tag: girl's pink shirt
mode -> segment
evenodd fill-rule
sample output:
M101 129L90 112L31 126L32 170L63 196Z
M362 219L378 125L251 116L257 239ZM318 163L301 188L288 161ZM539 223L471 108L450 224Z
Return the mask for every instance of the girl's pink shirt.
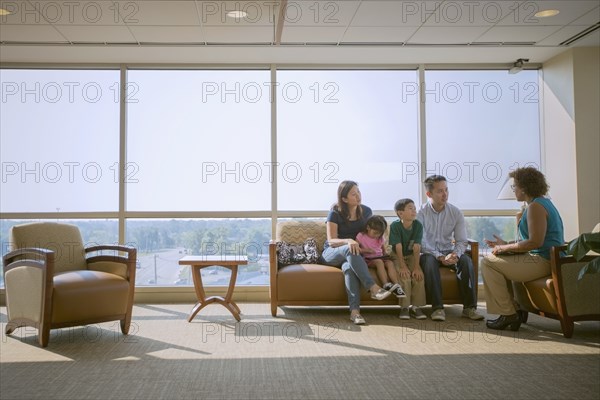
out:
M375 253L363 254L366 259L381 257L383 256L383 250L382 248L385 240L384 240L383 236L379 238L373 238L369 237L366 233L360 232L356 237L356 241L360 244L362 248L369 248L375 250Z

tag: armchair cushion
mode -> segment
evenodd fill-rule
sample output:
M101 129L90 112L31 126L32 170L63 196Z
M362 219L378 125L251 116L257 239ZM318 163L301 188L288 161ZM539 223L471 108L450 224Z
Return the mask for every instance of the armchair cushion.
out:
M127 310L127 300L129 285L128 281L117 275L99 271L81 270L56 274L54 278L54 289L52 309L52 323L62 323L70 321L79 321L94 320L103 316L118 315L125 314ZM83 299L80 293L86 293Z

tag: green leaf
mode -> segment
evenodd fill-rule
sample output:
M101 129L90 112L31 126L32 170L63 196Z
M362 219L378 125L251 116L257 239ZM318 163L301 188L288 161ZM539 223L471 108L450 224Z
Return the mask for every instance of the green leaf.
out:
M591 250L596 252L600 252L600 232L595 233L586 233L582 234L577 238L571 241L568 246L567 254L573 255L576 260L579 261Z
M578 276L578 280L584 279L583 278L586 273L587 274L592 274L600 272L600 257L596 257L596 258L587 264L582 267L580 271Z

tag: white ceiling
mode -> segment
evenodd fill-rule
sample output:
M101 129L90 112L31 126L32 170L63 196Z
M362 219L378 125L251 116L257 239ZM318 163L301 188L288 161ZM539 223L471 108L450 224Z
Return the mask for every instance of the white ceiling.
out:
M542 62L573 46L600 46L600 0L584 1L518 1L514 0L478 1L406 1L376 0L198 1L187 0L81 1L0 1L0 7L13 12L0 18L0 62L105 62L132 63L243 62L258 63L273 62L436 63L479 62L506 63L521 58L529 58L531 62ZM557 9L561 13L551 18L535 18L534 13L544 9ZM247 17L237 19L226 16L227 11L237 10L247 11ZM570 44L564 42L595 26L596 30Z

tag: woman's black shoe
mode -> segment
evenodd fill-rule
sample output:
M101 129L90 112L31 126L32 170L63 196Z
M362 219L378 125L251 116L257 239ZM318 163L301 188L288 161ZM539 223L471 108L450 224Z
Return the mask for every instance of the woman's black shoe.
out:
M517 310L517 314L519 315L521 322L522 323L527 323L528 317L528 311L522 310Z
M518 315L521 321L521 323L527 323L528 317L529 312L524 310L516 310L516 312ZM501 316L497 317L499 318L494 319L490 319L485 322L490 323L491 323L496 321L500 319Z
M486 321L486 326L491 329L499 330L503 330L509 327L513 331L517 331L519 328L521 323L521 319L518 313L510 315L502 315L498 318L494 320L490 320Z

